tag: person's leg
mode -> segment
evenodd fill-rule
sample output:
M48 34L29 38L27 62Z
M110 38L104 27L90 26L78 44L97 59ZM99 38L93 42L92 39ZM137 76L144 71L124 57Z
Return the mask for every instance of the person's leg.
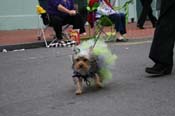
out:
M80 29L80 34L85 32L85 29L83 20L81 16L79 15L81 14L75 14L77 15L67 17L66 19L69 24L73 25L73 29Z
M116 13L117 14L113 14L109 15L109 19L114 23L115 27L114 27L116 31L117 37L118 38L122 37L121 36L120 31L122 27L121 28L121 23L122 23L119 15Z
M145 22L146 18L148 14L149 3L148 0L140 0L142 5L142 11L139 18L137 23L137 27L140 27L138 28L143 29L143 26Z
M84 26L87 21L87 17L88 13L86 9L86 7L84 7L80 9L79 12L79 13L82 18Z
M174 36L172 36L173 33L172 32L168 32L166 29L159 28L155 30L155 33L153 41L151 47L149 57L156 63L164 64L165 65L173 65L173 51L175 39Z
M123 35L124 34L126 34L126 18L124 13L120 13L121 19L121 23L122 29L120 33Z
M157 18L153 15L153 11L151 6L152 0L150 0L149 2L149 6L148 10L149 8L148 15L149 19L150 19L153 26L154 27L155 27L157 22Z
M63 19L58 16L56 16L50 15L49 18L50 16L51 25L53 28L56 34L56 36L58 40L62 40L62 30L63 20L65 19Z
M109 15L109 19L115 24L115 27L114 27L116 31L117 39L117 40L122 41L128 41L125 39L124 38L122 35L126 33L125 21L125 17L124 14L120 13L121 14L118 13L114 13L116 14Z
M175 7L171 7L170 7L167 13L160 18L158 20L154 34L154 37L150 51L149 57L156 63L159 63L167 65L173 65L173 51L175 39L175 35L174 31L175 29L175 25L174 21L175 19L174 15ZM175 4L173 4L174 6L175 6Z
M174 35L173 31L169 31L165 28L160 27L160 25L157 25L156 28L153 41L151 47L149 57L154 61L155 65L152 67L148 67L146 68L146 72L151 74L162 75L170 74L172 70L173 64L173 51L175 39L175 33Z
M149 18L150 19L153 26L154 27L155 27L157 22L157 18L152 14L152 9L150 9L148 14Z
M171 8L170 6L166 13L163 14L165 15L161 15L161 18L159 17L154 34L153 42L152 43L149 56L150 58L155 64L153 67L147 67L145 71L150 74L158 75L162 76L163 75L171 74L171 73L173 66L173 50L175 42L175 35L174 31L175 29L175 25L174 21L175 19L174 14L175 8L175 4L172 4ZM162 7L169 2L169 1L164 0L165 3L161 5Z

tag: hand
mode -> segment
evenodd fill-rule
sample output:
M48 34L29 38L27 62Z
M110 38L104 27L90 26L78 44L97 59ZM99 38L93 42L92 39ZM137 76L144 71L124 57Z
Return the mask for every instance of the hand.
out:
M72 15L76 15L76 10L69 10L69 15L74 16Z

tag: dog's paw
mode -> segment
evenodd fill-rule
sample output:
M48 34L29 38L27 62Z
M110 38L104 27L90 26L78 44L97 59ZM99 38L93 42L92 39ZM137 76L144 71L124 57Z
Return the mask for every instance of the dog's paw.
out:
M96 86L98 88L102 88L103 86L103 84L101 83L97 83Z
M82 93L82 91L80 90L78 90L74 93L77 95L81 95Z

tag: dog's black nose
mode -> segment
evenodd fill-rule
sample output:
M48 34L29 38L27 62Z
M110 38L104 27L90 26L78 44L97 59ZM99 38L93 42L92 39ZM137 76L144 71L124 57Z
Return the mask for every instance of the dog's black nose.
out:
M80 64L79 67L82 68L83 68L83 64Z

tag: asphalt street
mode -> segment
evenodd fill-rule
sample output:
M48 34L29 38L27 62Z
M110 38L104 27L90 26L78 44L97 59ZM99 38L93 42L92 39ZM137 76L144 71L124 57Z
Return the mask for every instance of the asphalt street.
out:
M111 49L118 57L117 61L112 70L113 76L112 80L105 83L104 88L99 90L93 87L86 87L84 84L84 94L80 96L76 96L74 93L75 91L74 84L72 80L71 58L72 50L71 48L45 48L29 49L21 51L12 51L5 53L0 53L0 116L175 116L175 71L174 69L172 75L165 76L160 78L149 78L149 75L145 71L145 67L154 65L153 63L148 57L151 41L139 41L141 42L115 43L108 44Z

